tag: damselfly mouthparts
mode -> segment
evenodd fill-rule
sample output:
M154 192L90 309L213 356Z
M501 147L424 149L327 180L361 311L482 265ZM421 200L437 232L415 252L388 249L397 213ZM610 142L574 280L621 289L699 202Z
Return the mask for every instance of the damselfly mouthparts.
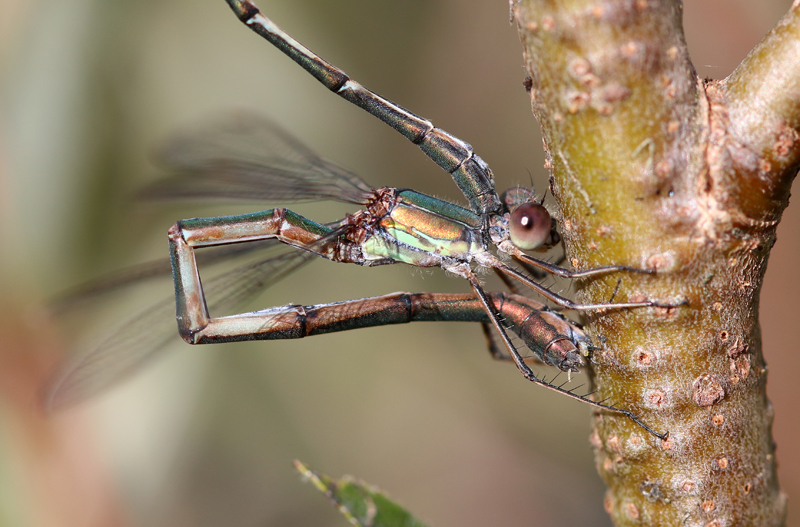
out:
M409 189L373 188L351 173L319 157L284 132L255 118L226 123L207 133L185 137L171 146L166 161L178 174L151 189L153 194L207 196L222 191L242 197L286 202L331 199L357 204L364 208L334 224L319 224L282 207L236 216L190 219L175 223L169 234L179 333L189 343L203 343L299 337L320 333L418 320L469 320L491 325L498 332L509 357L528 380L606 410L625 415L657 437L665 437L645 425L630 411L598 402L536 376L508 337L507 329L516 332L541 360L564 371L575 371L592 347L578 327L540 305L517 295L484 292L473 268L491 269L508 283L511 278L563 308L575 310L670 307L653 301L589 304L578 304L547 289L528 274L510 266L491 251L518 261L525 269L538 269L565 278L583 278L621 271L647 273L621 264L573 272L527 255L524 251L546 249L558 241L554 221L529 190L515 189L498 196L490 168L472 150L471 146L397 105L360 86L340 70L321 59L278 28L249 1L226 0L239 18L334 92L371 113L407 137L450 174L470 204L470 210ZM240 286L257 275L272 280L315 255L334 261L370 266L401 262L420 267L437 267L468 280L474 295L400 294L315 306L291 306L213 318L205 295L213 302L212 288L228 301L253 287L238 288L222 279L205 287L201 282L194 249L273 239L301 250L291 254L279 265L263 262L234 278ZM81 376L81 364L63 378L61 386L68 386ZM251 144L254 137L263 139L263 153L237 146ZM504 356L495 348L492 355Z

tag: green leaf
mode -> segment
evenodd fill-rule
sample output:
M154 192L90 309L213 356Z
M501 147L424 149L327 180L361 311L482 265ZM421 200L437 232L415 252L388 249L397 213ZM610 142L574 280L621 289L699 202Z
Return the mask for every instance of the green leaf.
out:
M294 460L295 467L304 478L325 494L346 518L354 525L361 527L427 527L423 523L417 520L409 513L392 501L377 488L348 476L335 480L324 474L314 471L299 461Z

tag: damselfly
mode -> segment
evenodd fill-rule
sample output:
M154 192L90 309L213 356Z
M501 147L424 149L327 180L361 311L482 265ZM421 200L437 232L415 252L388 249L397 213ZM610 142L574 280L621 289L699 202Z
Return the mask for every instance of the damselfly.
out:
M566 372L575 371L592 347L578 327L540 304L514 294L485 292L472 267L492 269L509 285L512 278L565 309L585 310L651 307L672 307L652 301L590 304L577 304L553 292L490 252L493 247L500 256L514 258L526 271L537 269L567 278L583 278L619 271L647 273L627 266L616 265L573 272L527 255L523 251L547 249L559 240L553 219L531 191L517 188L498 196L489 166L473 153L472 147L395 104L367 90L284 33L248 1L227 0L239 18L337 94L373 114L411 140L452 176L470 204L470 210L408 189L372 188L353 174L315 155L288 134L255 119L246 119L216 127L212 132L186 137L174 144L166 161L179 173L150 190L156 195L210 196L219 190L242 197L284 202L332 199L360 205L364 208L334 224L319 224L282 207L238 216L193 219L177 222L169 231L170 247L179 333L189 344L300 337L313 334L419 320L460 320L481 322L488 334L488 323L498 332L508 355L491 346L495 357L511 359L526 379L603 409L627 416L654 435L664 438L640 421L633 413L574 393L535 375L509 338L507 330L515 331L541 360ZM316 306L289 306L214 318L205 297L220 293L223 302L231 302L254 289L252 281L271 282L315 255L334 261L370 266L401 262L420 267L439 267L468 281L475 295L397 294ZM244 271L202 286L194 249L273 239L302 250L257 264ZM65 375L60 385L65 391L105 355L96 352ZM255 139L264 147L260 153L248 147ZM157 310L151 310L140 318L154 317ZM117 333L109 342L125 340Z

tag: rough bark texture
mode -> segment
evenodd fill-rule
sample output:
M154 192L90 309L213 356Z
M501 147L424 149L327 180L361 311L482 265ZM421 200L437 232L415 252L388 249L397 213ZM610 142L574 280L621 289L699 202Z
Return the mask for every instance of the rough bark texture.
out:
M524 0L512 3L530 77L532 109L543 130L553 193L560 206L562 231L571 263L577 270L608 264L623 264L657 271L656 275L609 276L576 283L579 301L607 302L621 277L617 300L655 299L684 307L601 312L586 314L587 331L605 347L595 358L594 378L600 397L639 413L645 422L670 436L663 442L620 416L597 413L591 438L598 470L608 486L605 506L616 525L769 526L784 524L786 501L778 486L771 428L774 413L765 395L767 369L762 353L758 314L759 293L770 249L800 158L800 1L729 77L721 82L698 79L687 52L682 29L682 3L663 0Z

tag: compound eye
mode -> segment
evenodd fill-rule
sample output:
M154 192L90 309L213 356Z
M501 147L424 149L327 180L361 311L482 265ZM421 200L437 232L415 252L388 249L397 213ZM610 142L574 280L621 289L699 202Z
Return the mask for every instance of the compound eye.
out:
M551 229L551 219L550 215L543 205L535 203L526 203L518 207L511 213L509 229L509 236L512 243L521 250L533 250L543 245L548 239Z

